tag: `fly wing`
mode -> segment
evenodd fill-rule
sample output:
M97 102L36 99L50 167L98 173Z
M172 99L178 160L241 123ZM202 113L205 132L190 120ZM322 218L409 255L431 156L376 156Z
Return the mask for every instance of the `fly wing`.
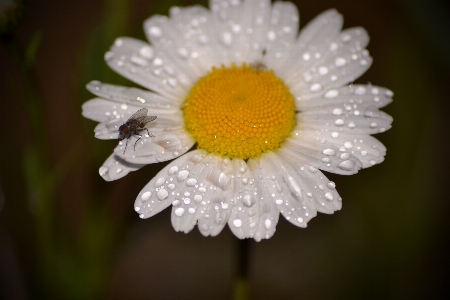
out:
M138 121L141 127L142 127L146 124L156 119L158 117L154 116L144 116L146 117L139 118Z
M145 118L147 115L148 110L146 108L142 108L139 110L130 117L127 121L127 122L131 120L135 120L139 121L141 119Z

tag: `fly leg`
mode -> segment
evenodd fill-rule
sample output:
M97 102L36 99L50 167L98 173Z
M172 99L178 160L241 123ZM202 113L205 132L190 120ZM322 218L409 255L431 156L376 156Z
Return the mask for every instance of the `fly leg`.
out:
M127 138L126 141L126 146L123 153L124 155L127 147L127 146L129 138Z
M135 150L135 148L137 143L142 137L142 135L136 134L134 134L140 137L136 140L134 147L134 152Z

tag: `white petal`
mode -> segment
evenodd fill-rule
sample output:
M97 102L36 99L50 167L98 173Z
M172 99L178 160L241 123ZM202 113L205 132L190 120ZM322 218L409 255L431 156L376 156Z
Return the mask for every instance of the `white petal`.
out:
M172 210L172 214L171 218L173 227L177 231L189 232L198 223L199 230L205 236L215 236L220 233L227 222L231 212L232 184L231 180L227 175L227 168L230 164L230 161L214 154L206 155L206 151L197 151L203 155L201 157L195 156L195 164L191 167L185 170L183 183L175 187L174 191L176 194Z
M299 19L297 7L292 2L274 2L270 22L270 28L267 33L266 54L263 59L264 63L271 69L272 69L278 74L283 74L282 69L287 58L289 51L295 43L298 31Z
M228 59L223 62L226 66L233 62L239 65L243 63L254 63L261 60L263 51L265 46L265 36L269 27L268 21L270 17L271 7L269 0L256 1L252 0L241 3L238 1L216 1L212 0L210 3L211 10L216 17L216 33L224 47L228 50Z
M171 109L179 109L179 102L152 92L136 88L131 88L120 86L102 83L98 81L92 81L85 86L92 93L100 97L122 104L129 104L147 108L151 111L153 110L157 111Z
M330 172L343 175L351 175L357 173L363 166L360 160L354 155L344 146L344 142L339 138L344 135L338 132L320 131L304 130L298 129L293 132L292 136L288 138L278 152L284 157L289 157L295 160L304 161L316 168Z
M228 224L232 232L240 239L249 238L254 238L259 230L261 212L260 194L258 191L255 183L255 179L250 169L242 159L232 159L233 171L232 175L233 181L233 205L231 214L229 219Z
M100 139L117 139L119 127L127 121L131 115L143 107L133 104L119 103L109 100L99 98L95 98L83 104L83 116L100 122L102 122L95 127L95 136ZM147 124L146 127L149 131L148 133L158 133L166 131L182 130L184 124L182 112L178 109L165 108L167 109L152 109L147 114L157 116L156 120ZM139 134L147 133L144 129Z
M150 134L155 136L148 136L146 131L141 132L142 137L137 136L133 136L129 139L125 139L119 142L118 146L114 150L115 153L123 159L132 163L145 164L150 164L170 160L182 155L186 152L193 146L195 142L188 132L186 132L184 128L180 128L179 130L167 131L153 133L151 129L149 129Z
M187 74L180 69L179 64L174 63L161 49L153 48L148 44L142 41L136 39L125 37L117 38L110 51L105 54L105 60L110 67L119 74L140 85L179 102L183 101L193 83Z
M270 201L276 204L279 211L284 215L287 220L297 226L303 227L307 227L307 222L317 214L313 198L307 198L306 194L308 190L306 186L302 180L291 167L284 163L273 153L266 153L259 159L250 159L248 163L252 170L256 173L257 169L261 174L258 178L271 197Z
M286 141L286 146L280 149L283 154L298 157L303 160L306 154L310 164L317 168L334 173L345 175L350 175L356 173L359 169L369 167L382 162L386 153L386 149L383 144L373 137L369 135L352 135L342 132L323 130L295 130L291 138Z
M133 164L125 161L113 154L103 163L99 170L99 174L103 177L103 179L107 181L111 181L119 179L127 175L129 172L137 170L146 165L140 164Z
M192 6L194 7L183 8L175 7L170 10L170 19L164 16L154 16L146 20L144 24L144 29L147 36L153 45L168 55L183 71L194 83L200 77L205 75L214 65L219 66L224 63L223 58L226 54L223 48L217 47L218 43L217 31L215 28L215 22L212 16L211 12L200 6Z
M148 218L158 213L173 203L175 199L179 196L178 192L185 183L192 167L199 163L206 155L205 151L196 150L184 155L170 163L153 178L140 192L135 202L135 210L139 213L141 218Z
M332 131L336 131L345 132L349 134L375 134L390 129L393 118L387 114L378 110L377 106L373 105L369 106L370 103L362 103L360 104L351 99L351 103L338 104L319 107L297 114L297 123L301 125L302 128L315 129L322 129Z
M366 114L366 110L370 107L382 108L392 102L393 92L385 88L377 86L352 84L353 85L346 86L336 89L328 89L322 96L311 101L304 101L301 99L297 99L296 104L299 110L304 111L322 109L322 106L340 106L345 108L345 110L352 110L357 109L364 114Z
M368 53L365 49L369 39L367 34L363 28L353 28L340 32L343 21L342 16L334 10L330 10L321 14L312 21L302 30L295 46L291 47L288 57L285 61L283 66L277 69L277 74L283 78L295 96L299 97L303 100L307 100L321 95L328 89L341 86L353 81L357 78L369 68L372 61Z
M277 153L278 155L281 172L285 172L289 175L284 175L285 177L290 175L293 179L297 179L301 184L303 191L303 197L306 191L306 200L314 204L316 210L323 213L332 213L337 210L340 210L342 206L342 200L337 192L335 183L328 180L326 176L319 170L311 165L307 161L303 161L287 156L285 156L281 153Z

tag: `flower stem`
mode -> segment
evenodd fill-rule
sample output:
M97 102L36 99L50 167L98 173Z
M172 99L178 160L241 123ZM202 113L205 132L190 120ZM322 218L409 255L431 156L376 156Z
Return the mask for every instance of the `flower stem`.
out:
M248 277L249 273L249 263L250 245L252 241L248 239L244 239L242 240L238 240L237 251L236 255L237 269L236 280L234 284L234 291L233 300L245 300L249 299L249 281Z

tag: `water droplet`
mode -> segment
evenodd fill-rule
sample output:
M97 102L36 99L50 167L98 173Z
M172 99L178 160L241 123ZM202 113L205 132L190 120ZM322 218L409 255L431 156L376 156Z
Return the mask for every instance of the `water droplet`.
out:
M222 35L222 41L226 46L230 46L232 43L233 37L231 33L229 32L224 32Z
M340 156L340 157L342 160L346 160L350 158L350 154L348 153L342 153Z
M329 149L324 149L323 152L324 155L332 156L335 155L336 151L335 153L335 150L328 148Z
M185 170L183 170L179 172L177 176L178 181L181 182L185 180L188 176L189 175L189 171Z
M155 183L154 185L156 189L157 188L164 184L166 180L164 177L160 177Z
M341 36L341 40L345 43L349 42L352 38L350 34L345 34Z
M190 214L194 214L196 210L196 209L191 207L191 208L188 209L188 211Z
M276 38L276 33L272 30L271 30L267 33L267 37L269 41L274 41Z
M113 59L114 55L115 56L113 52L108 51L108 52L105 53L104 58L107 62L108 61L112 59Z
M117 47L121 47L123 44L123 40L119 38L115 40L114 45Z
M169 170L168 172L170 176L171 175L172 175L176 173L176 171L177 173L179 169L178 166L172 166Z
M149 46L144 46L139 50L139 54L144 58L147 59L151 59L153 56L153 49Z
M337 166L341 169L346 171L350 171L353 170L354 163L352 163L354 162L350 160L346 160L342 162Z
M331 192L327 192L326 194L325 192L325 198L329 201L333 201L334 197L333 199L333 194Z
M167 198L169 194L167 190L163 189L160 189L157 193L156 195L159 200L163 200Z
M185 209L181 207L178 208L174 210L176 211L174 212L177 217L182 217L184 214L185 213Z
M330 51L334 51L338 49L339 47L339 45L338 44L333 42L333 43L330 44L330 49L329 47Z
M304 219L303 221L303 218L299 217L297 220L298 222L303 223Z
M334 190L336 186L337 185L333 182L331 181L327 183L327 187L330 189Z
M310 53L304 53L302 56L303 60L306 61L310 60L311 56Z
M339 95L339 91L335 89L334 89L327 91L325 94L325 98L334 98L338 96Z
M116 171L117 174L121 173L123 171L122 168L118 168Z
M187 186L192 187L196 185L197 183L197 179L193 178L191 178L187 180L186 183Z
M370 125L371 128L375 128L379 125L378 124L374 122L370 124Z
M109 171L109 168L104 166L103 166L99 168L99 172L100 176L104 177L103 176Z
M348 125L347 125L350 129L354 129L356 126L356 125L352 120L351 123L350 121Z
M156 37L161 37L162 35L162 31L160 27L155 26L151 26L148 30L148 32L151 36Z
M247 195L244 196L241 201L242 201L243 205L247 207L250 207L254 205L255 204L255 200L252 196L247 194Z
M318 69L319 74L323 76L327 74L328 74L329 70L326 66L320 66Z
M344 111L340 108L334 108L332 112L334 114L332 115L337 115L337 116L342 114L343 112Z
M172 205L176 207L181 205L181 201L179 200L174 200L172 203Z
M343 119L336 119L335 124L337 126L343 126L345 123Z
M341 67L345 65L347 63L346 59L342 57L339 57L335 59L335 64L337 67Z
M318 169L312 166L309 166L309 171L313 173L315 173L317 170Z
M310 91L314 92L318 92L322 90L322 88L323 88L321 84L317 83L313 84L312 84L310 88Z
M272 225L272 221L270 219L266 219L264 222L264 225L266 229L270 229L271 225Z
M236 219L233 221L233 225L238 228L239 228L241 227L243 223L242 220L238 219Z
M375 165L376 163L376 161L374 160L369 160L369 162L371 165Z
M353 147L353 143L349 141L348 141L344 143L344 147L348 149L351 149Z
M141 201L144 201L142 202L149 200L152 194L150 191L148 191L144 192L141 196Z
M364 95L366 92L366 88L362 86L358 86L355 90L354 93L358 95Z
M136 212L140 211L140 207L136 206L135 209Z
M335 138L339 137L339 133L337 132L332 132L331 134L333 138Z
M186 205L189 205L191 203L190 198L184 198L183 201Z
M174 185L176 184L170 183L172 184L168 184L167 186L170 190L174 190L176 186Z
M196 195L194 196L194 200L196 203L200 203L201 199L202 201L202 196L200 195Z

